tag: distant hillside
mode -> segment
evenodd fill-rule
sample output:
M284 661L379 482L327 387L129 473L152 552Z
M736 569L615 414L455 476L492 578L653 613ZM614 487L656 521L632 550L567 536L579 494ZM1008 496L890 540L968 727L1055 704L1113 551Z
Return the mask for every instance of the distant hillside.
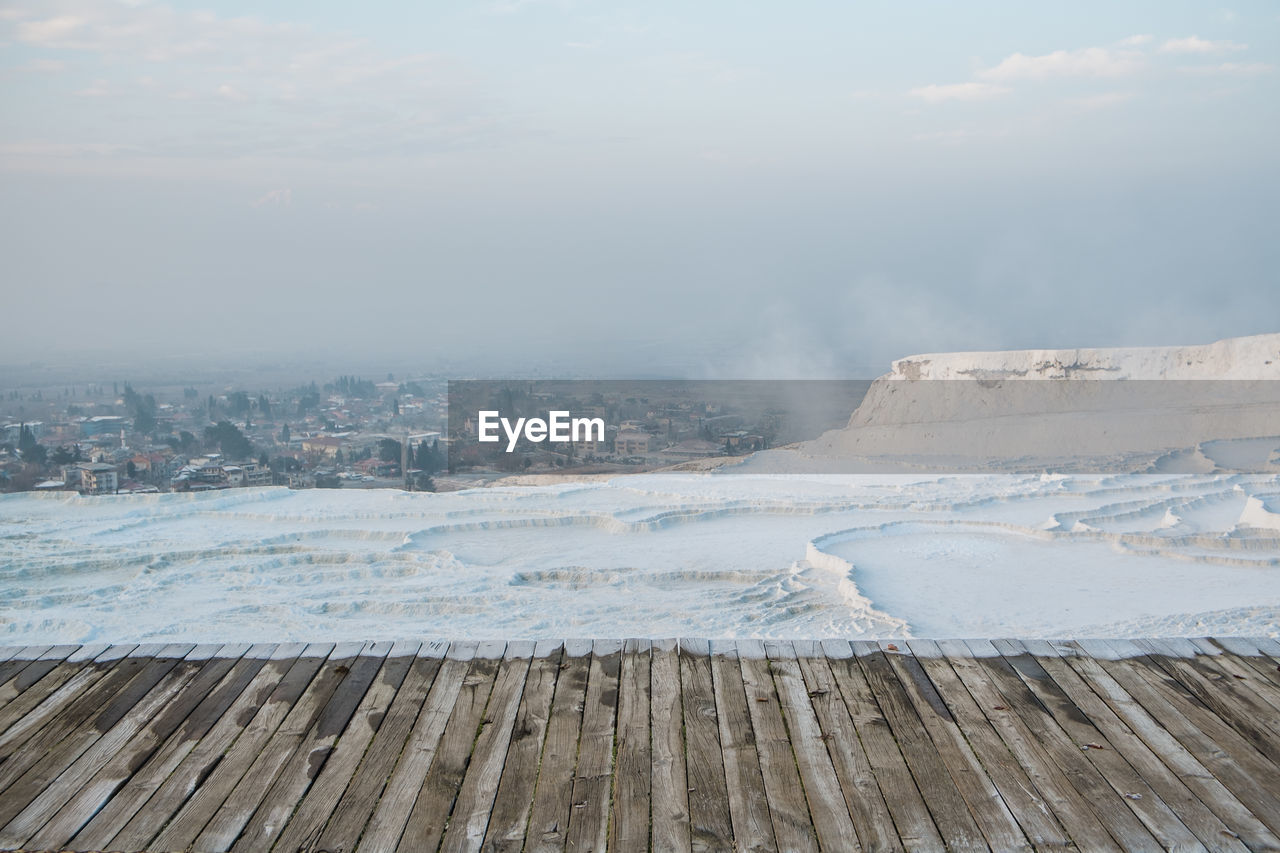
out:
M1167 471L1174 453L1182 451L1177 464L1193 470L1272 469L1272 448L1260 443L1246 458L1234 451L1230 466L1214 456L1209 442L1280 436L1280 373L1280 333L1221 341L1203 346L956 353L917 355L895 361L890 372L876 380L844 429L833 431L798 448L804 455L840 460L892 457L910 466L1024 468L1073 461L1090 468L1151 466Z

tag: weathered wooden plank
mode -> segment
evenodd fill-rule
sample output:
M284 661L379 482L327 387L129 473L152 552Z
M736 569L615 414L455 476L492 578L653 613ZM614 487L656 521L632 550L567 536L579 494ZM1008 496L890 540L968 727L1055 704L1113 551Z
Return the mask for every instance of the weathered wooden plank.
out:
M1280 834L1280 798L1273 792L1280 791L1280 778L1274 765L1254 749L1246 739L1203 705L1154 663L1143 658L1136 647L1114 648L1110 642L1082 640L1077 647L1097 657L1099 665L1190 752L1273 832Z
M1250 668L1256 675L1268 680L1273 687L1280 689L1280 664L1261 650L1256 642L1247 638L1234 637L1218 638L1195 639L1198 648L1206 649L1212 647L1223 651Z
M935 683L940 683L933 670L949 665L990 724L1000 735L1008 750L1020 764L1053 811L1057 819L1080 849L1119 850L1115 840L1081 794L1043 748L1037 736L1028 728L1010 703L992 684L985 672L974 663L963 643L948 644L912 640L909 645L926 666L926 670ZM945 660L940 659L945 648Z
M651 740L652 844L654 850L689 851L691 847L689 815L688 783L683 734L683 712L677 644L672 640L654 640L651 656Z
M108 653L109 647L103 643L92 646L82 646L62 663L33 685L28 686L0 707L0 734L9 737L9 728L18 722L26 733L34 732L49 718L56 714L71 698L103 676L113 663L107 660L99 661L94 659ZM16 734L14 738L21 738L23 734Z
M797 660L810 701L825 739L828 751L846 804L862 847L869 851L901 851L903 847L867 756L834 677L823 644L806 644L804 649L796 642ZM846 659L852 654L847 642L836 648L836 655Z
M263 741L268 718L257 716L269 705L291 706L319 667L331 646L307 647L300 644L278 646L250 683L193 747L177 746L175 752L186 751L172 771L165 775L168 760L143 768L146 772L130 780L120 795L144 801L105 847L111 849L144 849L184 806L192 795L201 791L224 759L230 747L243 733ZM86 827L83 833L107 831L101 812ZM118 822L113 805L109 803L104 813L112 816L111 826ZM193 820L193 834L203 827L203 821ZM207 805L209 815L220 804L219 800ZM207 791L202 797L213 800L217 794ZM144 800L143 795L154 786L155 792ZM312 654L302 658L309 647ZM281 710L275 720L284 717Z
M439 748L442 736L454 710L455 703L475 659L478 644L474 641L451 644L378 803L359 843L362 850L383 851L394 849L400 839L425 777Z
M188 643L164 647L155 657L139 658L137 672L115 691L101 696L102 703L96 707L83 700L79 703L80 713L73 713L76 709L69 709L42 730L34 743L11 755L0 767L0 786L6 788L0 798L0 824L8 824L39 795L50 783L128 714L194 647Z
M1193 638L1163 639L1164 644L1176 644L1177 650L1184 650L1195 658L1197 663L1206 665L1217 675L1234 679L1268 705L1276 716L1280 716L1280 672L1271 667L1258 668L1258 662L1261 658L1234 654L1207 639Z
M1209 672L1192 658L1184 657L1158 641L1137 640L1132 643L1147 654L1147 658L1166 672L1202 703L1239 732L1260 752L1276 763L1280 765L1280 721L1280 714L1254 692L1227 675Z
M561 850L565 845L572 807L572 792L590 665L591 641L571 640L565 643L564 659L556 685L526 836L525 849L535 851Z
M33 664L55 648L68 648L67 655L76 647L56 647L52 645L41 645L20 650L8 659L0 663L0 688L23 670Z
M818 845L791 743L782 714L781 706L763 643L757 640L739 640L737 644L740 670L759 761L762 779L768 801L774 837L779 851L817 851Z
M847 642L831 640L822 644L842 699L859 736L904 847L909 851L942 851L944 843L892 732L891 728Z
M36 798L10 825L17 834L26 834L25 847L52 848L65 844L98 809L121 782L119 773L100 780L98 775L114 762L120 767L139 766L225 675L248 649L247 644L233 647L197 647L127 714L86 751Z
M154 840L141 844L160 849L184 849L192 845L213 817L232 795L264 747L312 684L334 648L333 643L319 646L308 646L260 707L245 709L240 721L241 729L226 752L211 757L203 745L193 755L193 766L206 765L204 773L190 783L195 789L185 788L190 796ZM142 828L141 818L152 809L149 803L130 823L122 834ZM154 824L147 828L154 834L160 828ZM121 843L118 837L112 845Z
M1280 666L1280 640L1268 637L1255 636L1240 638L1246 640L1255 645L1259 649L1261 653L1270 657Z
M112 648L102 653L81 679L74 677L30 712L13 722L0 737L0 767L16 767L13 757L16 752L23 752L27 759L33 759L35 751L41 754L59 741L64 734L83 724L86 719L101 711L103 705L114 697L167 646L150 644L143 646ZM0 790L10 785L11 781L0 781ZM25 771L28 763L13 778Z
M174 647L30 649L0 715L24 708L0 734L1 811L9 809L0 844L87 849L166 849L186 832L196 848L331 850L410 848L469 850L642 848L796 850L826 848L900 849L896 831L905 828L909 849L989 844L995 849L1157 847L1222 850L1280 849L1280 768L1254 741L1271 734L1280 695L1262 639L1064 642L911 642L912 656L882 643L773 643L771 665L757 641L661 643L572 644L563 661L556 643L512 647L499 665L492 647L458 643L442 665L443 643L410 657L359 656L346 673L335 672L342 651L308 662L300 645L275 650L282 660L263 661L264 646L242 660L201 647L177 662ZM695 802L694 814L722 815L727 829L693 835L688 800L707 768L720 774L717 802ZM913 795L935 838L923 840L909 818ZM954 835L964 813L981 833ZM492 686L463 683L488 667ZM905 801L889 793L895 782L910 784Z
M1114 681L1105 675L1087 680L1061 658L1054 644L1044 640L1031 640L1007 644L1011 651L1020 650L1031 655L1088 719L1098 727L1207 848L1238 851L1245 847L1207 802L1225 798L1227 818L1246 816L1251 819L1260 840L1271 834L1179 744L1152 720ZM1003 644L997 643L1003 653Z
M195 839L193 847L205 851L224 851L229 849L270 790L285 764L325 708L334 692L350 673L361 652L368 648L366 643L340 643L335 646L320 670L269 737L255 750L256 754ZM240 769L242 764L224 762L222 766Z
M69 656L81 649L79 645L59 645L50 647L34 660L22 660L10 661L0 664L0 710L24 691L40 681L49 673L63 664ZM10 674L3 671L10 664L17 664Z
M604 851L608 841L609 805L613 768L613 756L622 644L619 640L596 640L593 644L592 656L584 705L582 728L571 796L571 810L565 850L572 851Z
M441 737L439 748L425 777L396 849L404 851L437 850L463 781L463 777L499 670L499 661L481 644L460 689L453 711Z
M701 639L683 638L679 640L680 679L684 720L685 756L688 778L688 794L692 846L694 850L727 850L733 847L733 832L728 807L724 766L720 744L709 656L709 642Z
M842 790L827 749L826 738L828 734L821 730L801 675L793 643L766 641L765 646L771 672L787 727L810 814L819 843L824 849L855 850L861 849Z
M1161 691L1155 688L1134 670L1116 661L1106 661L1093 657L1098 653L1115 656L1109 646L1091 641L1053 643L1056 650L1067 663L1091 684L1125 720L1131 724L1142 736L1216 814L1251 847L1269 850L1275 837L1275 828L1259 820L1258 809L1272 809L1273 797L1169 701ZM1092 653L1084 650L1086 642L1093 648Z
M1172 650L1193 658L1195 663L1204 666L1215 676L1219 674L1231 677L1254 693L1280 715L1280 672L1274 667L1256 668L1263 657L1254 655L1246 656L1224 650L1220 645L1204 638L1164 638L1159 641Z
M232 850L250 851L270 849L315 779L326 766L333 750L384 664L394 644L390 642L368 644L361 650L312 720L296 745L287 743L279 748L280 768L257 808L232 843ZM261 755L255 771L264 776L272 771ZM277 733L277 739L286 736L287 721ZM347 773L339 783L344 786L351 773ZM385 693L388 703L395 690ZM357 756L349 765L353 771ZM360 737L353 733L353 743ZM262 755L268 755L269 745Z
M1271 733L1273 715L1247 690L1238 690L1231 679L1214 680L1197 671L1191 661L1172 651L1167 654L1154 650L1150 642L1117 639L1105 641L1105 645L1119 661L1139 673L1165 697L1240 763L1260 778L1280 780L1280 737ZM1250 719L1250 711L1258 713L1258 720Z
M854 641L851 645L864 676L892 731L937 829L949 850L984 850L989 848L940 754L911 703L904 688L878 645L870 641Z
M449 853L479 850L483 842L512 737L517 713L536 646L532 641L511 641L507 646L471 755L440 849Z
M994 850L1031 850L1028 839L970 746L949 710L937 694L936 689L913 656L903 650L903 645L882 640L879 645L884 661L889 664L901 686L902 694L914 710L930 739L939 759L949 774L987 844ZM868 659L864 657L862 661L871 681L871 673L867 669Z
M564 643L541 640L536 647L514 722L511 739L494 800L482 849L515 853L523 848L526 831L555 689L563 660Z
M133 750L124 750L106 766L90 784L84 794L91 810L101 793L108 793L109 799L98 802L91 818L66 845L78 849L103 849L172 773L195 745L221 718L263 667L274 646L268 644L253 647L239 660L216 687L188 714L182 714L187 698L194 698L198 688L183 692L184 701L175 704L158 717L140 745ZM151 755L143 757L150 738L168 738Z
M323 760L322 766L315 766L308 757L308 772L314 779L275 841L275 848L293 851L315 849L319 837L355 775L358 768L416 658L421 642L407 641L393 645L375 679L364 695L337 743ZM241 839L250 834L253 821Z
M1158 851L1164 848L1129 806L1132 802L1110 787L1104 777L1085 754L1092 747L1073 741L1052 718L1039 707L1034 696L1005 660L985 641L966 644L959 641L944 641L941 646L954 666L962 666L971 670L980 678L986 680L1001 700L1022 722L1046 754L1058 767L1101 821L1108 832L1124 849Z
M1142 775L1135 768L1103 729L1082 710L1038 662L1022 648L998 642L993 645L1008 665L1081 753L1093 763L1101 776L1126 803L1164 849L1195 849L1201 842Z
M937 696L981 762L986 772L1031 842L1038 849L1063 848L1073 846L1073 842L1032 780L950 666L932 641L909 641L913 661L937 692Z
M764 785L736 644L730 642L713 642L711 664L720 740L724 759L730 817L737 849L744 851L777 851L767 796Z
M275 849L293 851L354 850L391 777L420 713L430 705L428 697L449 647L445 641L431 641L423 644L409 664L408 669L388 709L379 723L377 711L371 713L367 724L377 726L352 778L329 814L294 815ZM326 789L314 789L306 796L327 798ZM380 689L376 683L371 692Z
M649 848L651 789L650 709L651 701L650 661L651 643L646 639L629 639L624 642L619 685L616 765L613 796L614 812L610 827L610 848L617 850L645 850Z
M1272 683L1270 675L1280 676L1280 672L1272 671L1264 675L1239 656L1224 652L1212 643L1185 638L1164 638L1150 642L1157 643L1171 654L1180 654L1186 660L1211 683L1226 683L1236 690L1243 691L1244 702L1261 706L1265 715L1260 722L1280 740L1280 724L1274 720L1280 717L1280 686Z

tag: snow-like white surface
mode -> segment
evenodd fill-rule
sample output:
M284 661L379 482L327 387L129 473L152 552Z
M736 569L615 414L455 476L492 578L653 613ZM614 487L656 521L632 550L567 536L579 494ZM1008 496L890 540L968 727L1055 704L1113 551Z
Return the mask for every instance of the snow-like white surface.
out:
M1280 465L1280 333L1185 347L1045 350L914 355L894 362L891 371L875 381L846 426L800 446L799 453L842 471L867 470L866 460L900 460L909 468L922 461L949 460L951 466L977 470L1000 469L1020 459L1036 466L1072 463L1085 469L1116 470L1115 461L1145 455L1152 470L1208 473L1218 470L1276 471Z
M217 493L96 497L27 494L0 497L0 644L185 639L198 641L469 637L671 636L762 637L992 636L1278 634L1280 622L1280 535L1274 522L1280 482L1274 475L1142 475L793 476L733 474L646 474L590 484L488 489L439 495L381 491L245 489Z
M886 379L1038 379L1247 380L1280 379L1280 332L1247 337L1231 338L1204 345L1161 347L1087 348L1044 350L939 353L915 355L894 361Z

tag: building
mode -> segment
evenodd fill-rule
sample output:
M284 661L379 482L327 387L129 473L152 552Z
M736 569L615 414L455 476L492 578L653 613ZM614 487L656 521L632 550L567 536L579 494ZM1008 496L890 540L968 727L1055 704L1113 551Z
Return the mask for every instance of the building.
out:
M126 461L133 462L135 472L144 474L164 471L167 459L163 454L152 452L140 452L135 454Z
M572 443L576 453L584 455L589 454L598 455L602 455L608 452L609 441L603 437L599 439L584 438Z
M114 494L118 489L118 475L115 467L104 463L82 463L78 466L79 474L79 491L83 494L89 495Z
M126 425L126 419L122 416L108 415L92 416L81 422L80 428L84 436L90 437L115 433L119 433Z
M272 470L268 467L257 463L251 462L241 465L244 479L244 485L252 487L273 485L274 480Z
M619 431L615 440L615 453L624 456L642 455L648 453L650 444L650 436L644 432L632 429L624 429Z

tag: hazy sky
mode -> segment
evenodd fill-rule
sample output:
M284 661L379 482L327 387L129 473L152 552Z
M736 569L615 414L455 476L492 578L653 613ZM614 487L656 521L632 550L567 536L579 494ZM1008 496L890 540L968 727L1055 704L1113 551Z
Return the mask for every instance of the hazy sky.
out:
M162 3L104 0L6 0L0 7L0 217L4 299L0 360L11 364L96 349L167 354L266 352L341 354L495 364L646 368L676 362L744 376L860 376L881 372L889 359L919 351L1005 347L1190 343L1280 329L1280 13L1276 2L792 2L275 2Z

